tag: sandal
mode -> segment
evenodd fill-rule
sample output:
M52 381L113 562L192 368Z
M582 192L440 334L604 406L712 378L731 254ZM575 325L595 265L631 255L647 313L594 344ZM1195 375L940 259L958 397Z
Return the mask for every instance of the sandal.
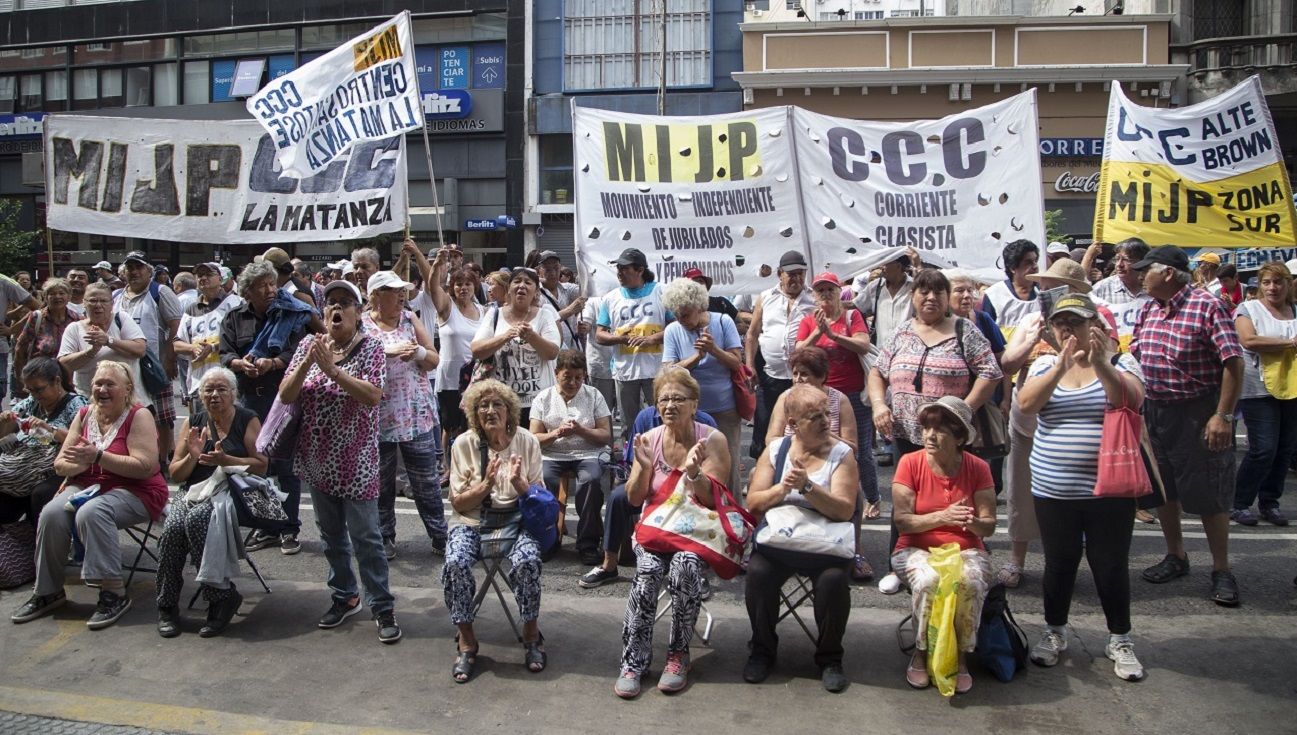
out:
M533 673L540 673L546 668L547 662L547 656L542 647L544 643L544 637L542 633L536 641L524 642L525 654L525 662L529 671Z
M997 581L1002 584L1007 588L1017 588L1021 582L1023 570L1021 566L1012 562L1008 562L1001 567L997 574Z
M922 666L916 669L913 665L916 657L912 657L911 662L907 665L905 678L908 685L915 689L927 689L930 685L930 677L926 670L926 659Z
M872 520L880 518L882 513L881 500L880 501L866 502L864 507L863 518L866 520Z
M476 657L480 649L480 645L470 650L466 650L458 649L452 669L452 678L458 683L462 684L468 682L472 676L476 661Z
M972 678L970 673L966 671L959 671L955 679L955 694L964 694L971 690L973 683Z
M1143 579L1151 583L1162 584L1185 575L1190 571L1187 556L1183 559L1172 554L1168 554L1159 563L1144 570L1142 574Z
M853 580L860 581L867 581L873 578L874 574L873 568L863 554L856 554L853 560L853 564L851 574Z
M1231 571L1227 570L1212 571L1212 589L1211 600L1217 604L1226 607L1237 607L1240 603L1238 586L1235 578Z

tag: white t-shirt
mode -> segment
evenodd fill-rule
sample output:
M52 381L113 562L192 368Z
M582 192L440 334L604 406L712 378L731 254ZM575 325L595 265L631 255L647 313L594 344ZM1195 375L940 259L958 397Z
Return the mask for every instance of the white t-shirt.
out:
M115 361L125 363L130 369L134 383L137 401L145 402L149 400L140 376L137 358L129 358L106 346L101 348L92 360L74 372L74 382L77 393L90 398L93 378L99 364L105 361ZM83 352L91 346L85 339L86 320L71 323L64 332L58 357ZM129 316L115 315L107 330L110 340L131 340L144 339L145 335L137 324Z
M175 340L195 345L208 344L213 350L200 362L185 360L188 367L186 382L186 390L191 394L196 393L199 382L206 373L220 364L219 343L223 320L229 312L240 307L244 303L240 296L231 294L226 296L214 308L204 314L194 315L196 304L181 319Z
M155 302L148 289L133 298L124 289L114 295L114 311L133 319L140 328L148 344L148 348L157 356L161 356L159 345L168 332L167 323L182 318L183 314L178 297L170 288L158 288L158 298Z
M593 427L599 419L610 417L611 413L604 397L598 390L589 385L582 385L571 401L565 401L556 386L544 390L534 398L529 419L541 421L547 431L552 431L570 419L583 426ZM544 459L560 461L581 460L598 458L600 452L606 449L606 445L594 445L581 436L572 435L555 439L549 446L542 449Z
M586 341L585 353L587 361L587 371L591 379L611 379L614 356L614 347L601 345L588 333ZM580 319L592 327L596 324L603 297L599 296L593 296L587 299Z
M495 353L495 378L506 384L518 394L522 407L529 408L535 396L555 383L554 360L543 360L531 345L519 339L511 339ZM538 309L537 315L530 321L532 328L546 341L558 345L560 340L552 310ZM487 313L481 321L473 341L488 339L508 332L512 328L502 312L497 320L493 314Z
M762 311L761 333L758 338L758 345L765 363L764 370L772 378L788 380L792 378L788 360L795 347L796 337L802 318L814 310L815 303L810 289L804 287L795 299L791 299L777 286L760 294L759 299Z
M1257 336L1292 340L1297 334L1297 320L1277 320L1260 300L1249 300L1239 305L1235 312L1235 317L1246 316L1251 319ZM1270 397L1261 374L1260 357L1257 353L1243 349L1244 375L1240 399Z
M667 321L673 317L667 312L661 298L662 288L658 282L650 281L635 289L617 288L606 295L601 304L597 324L618 335L639 336L650 336L664 332ZM627 381L653 379L661 370L663 349L662 342L635 347L626 344L614 345L615 363L612 368L613 377L619 381Z

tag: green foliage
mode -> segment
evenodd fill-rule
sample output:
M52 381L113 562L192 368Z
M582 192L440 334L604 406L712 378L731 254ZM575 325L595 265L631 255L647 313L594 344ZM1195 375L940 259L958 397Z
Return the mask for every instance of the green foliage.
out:
M1044 210L1044 218L1046 230L1046 243L1041 244L1042 248L1050 242L1057 241L1063 241L1066 234L1062 229L1063 223L1062 224L1063 213L1061 209Z
M18 200L0 198L0 273L12 276L17 271L30 269L33 263L33 247L38 238L38 233L19 229L18 222L22 207Z

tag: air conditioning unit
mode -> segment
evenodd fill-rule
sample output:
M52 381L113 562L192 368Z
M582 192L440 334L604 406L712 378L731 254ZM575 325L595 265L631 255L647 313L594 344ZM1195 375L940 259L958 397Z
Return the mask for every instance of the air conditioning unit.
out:
M753 17L760 17L763 15L763 11L760 9L754 9L751 13Z

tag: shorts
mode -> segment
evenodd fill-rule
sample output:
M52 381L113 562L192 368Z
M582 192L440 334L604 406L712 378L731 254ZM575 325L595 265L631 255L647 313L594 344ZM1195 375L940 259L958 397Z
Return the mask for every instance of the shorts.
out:
M156 422L160 425L172 426L177 416L176 410L174 388L170 384L157 395L152 397L153 403L150 409L154 413Z
M461 406L462 394L459 390L444 390L437 393L439 411L442 429L449 435L453 436L466 431L468 427L467 418Z
M1204 436L1204 427L1217 408L1218 394L1177 401L1145 400L1145 420L1151 443L1165 488L1167 502L1179 502L1185 512L1198 515L1211 515L1228 512L1232 509L1235 490L1235 450L1232 445L1219 452L1208 451Z

